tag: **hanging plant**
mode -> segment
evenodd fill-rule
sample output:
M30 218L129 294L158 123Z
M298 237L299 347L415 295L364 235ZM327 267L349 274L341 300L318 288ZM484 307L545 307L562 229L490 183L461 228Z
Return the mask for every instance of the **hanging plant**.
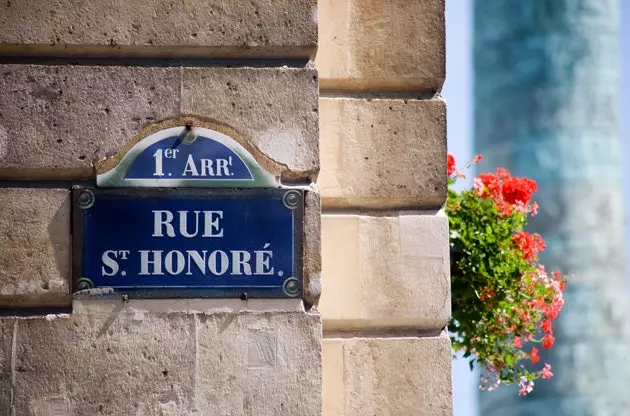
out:
M448 154L449 191L446 207L450 230L452 299L452 317L449 326L453 348L463 352L464 357L470 358L471 370L476 363L482 368L481 390L493 390L500 384L518 384L520 396L531 392L536 378L549 379L553 376L549 363L540 363L539 348L552 348L554 343L553 324L564 303L563 296L567 278L559 272L548 273L538 261L538 254L545 249L545 242L540 235L524 231L528 216L535 216L539 206L530 200L537 189L536 182L528 178L513 177L505 168L498 168L495 173L480 174L474 180L473 188L457 192L451 187L465 175L456 169L454 157ZM479 163L482 158L478 155L472 163Z

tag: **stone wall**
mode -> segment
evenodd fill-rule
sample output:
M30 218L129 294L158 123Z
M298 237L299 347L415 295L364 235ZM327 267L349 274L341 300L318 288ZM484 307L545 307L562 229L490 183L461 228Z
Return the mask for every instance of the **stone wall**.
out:
M447 220L442 210L446 195L446 108L439 94L445 75L444 0L288 0L126 1L12 0L0 4L0 206L0 414L13 416L152 415L326 415L451 415L451 349L445 327L450 315L450 291ZM228 126L246 140L256 157L273 162L284 182L306 187L304 300L159 300L73 301L71 294L71 186L94 183L95 163L111 156L157 125L189 116Z
M323 346L324 416L391 415L452 415L451 348L445 328L450 316L450 287L447 219L441 209L446 197L446 108L439 93L445 77L444 2L439 0L414 1L404 0L319 0L319 50L315 61L320 75L320 132L321 172L317 183L322 194L323 219L322 238L324 284L319 308L323 317L324 340Z
M0 415L14 416L153 415L321 415L321 317L315 310L307 311L320 295L320 197L311 185L319 173L318 76L310 59L317 47L316 0L250 1L100 1L25 1L4 1L0 6L0 173L0 387ZM71 294L71 187L75 184L94 184L95 164L119 151L154 125L187 116L227 126L245 139L255 155L280 167L281 180L307 188L305 212L305 300L132 300L73 301Z

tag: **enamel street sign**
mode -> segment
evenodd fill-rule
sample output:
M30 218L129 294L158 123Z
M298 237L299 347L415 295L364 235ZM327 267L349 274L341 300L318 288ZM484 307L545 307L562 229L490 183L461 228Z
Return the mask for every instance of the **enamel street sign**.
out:
M276 189L220 190L162 190L77 188L73 190L76 252L81 261L75 264L75 276L81 276L75 282L75 291L96 288L108 288L118 294L124 293L138 297L242 297L298 297L301 293L301 238L295 238L302 235L303 196L301 191Z
M139 298L223 297L248 298L273 298L300 297L302 293L302 258L304 190L280 187L275 177L262 168L248 151L231 138L213 130L181 126L159 131L141 140L122 156L116 166L97 176L97 187L74 187L73 192L73 253L74 297L79 298L125 296Z
M240 144L225 134L205 128L184 126L165 129L157 132L138 142L123 156L117 166L106 172L97 176L97 186L102 187L221 187L228 188L271 187L280 187L275 178L261 167L250 153Z

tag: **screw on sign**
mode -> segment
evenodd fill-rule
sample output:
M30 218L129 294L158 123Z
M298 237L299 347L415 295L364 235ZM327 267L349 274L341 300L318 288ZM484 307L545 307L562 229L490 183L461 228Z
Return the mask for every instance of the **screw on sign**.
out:
M93 193L92 192L88 190L84 190L79 196L78 200L78 204L80 208L85 209L90 208L94 203L95 198Z
M292 297L296 296L299 292L299 281L292 277L286 280L283 285L283 289L285 293L286 294L291 297Z
M300 193L296 191L292 190L286 192L283 198L283 202L286 207L290 209L295 209L298 205L300 201Z
M86 278L81 278L76 282L75 286L77 291L80 291L90 289L94 287L93 283L90 279Z

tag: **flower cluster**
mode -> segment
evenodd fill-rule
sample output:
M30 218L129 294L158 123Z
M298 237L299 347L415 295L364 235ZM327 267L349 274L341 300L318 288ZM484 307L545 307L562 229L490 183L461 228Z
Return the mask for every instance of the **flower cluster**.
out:
M541 236L537 234L533 234L523 231L519 231L514 234L513 239L515 243L521 251L526 260L533 261L538 257L538 253L544 250L546 247L545 243Z
M485 369L480 389L494 390L500 383L517 385L520 396L531 392L536 378L549 379L554 376L548 363L536 369L541 359L538 344L543 348L552 348L555 342L553 324L564 304L563 293L567 280L560 272L548 273L543 265L538 263L539 255L546 247L542 236L524 231L528 216L537 215L538 205L532 202L532 195L537 189L536 182L528 178L513 177L506 169L500 168L494 173L479 174L474 180L474 188L457 193L450 188L446 209L449 219L450 233L453 317L449 325L454 348L464 352L464 357L471 357L471 368L476 362ZM456 167L455 160L450 154L447 162L450 185L464 175ZM481 156L477 156L473 162L481 162Z
M486 199L493 199L495 202L499 211L502 216L510 215L514 211L522 213L526 213L530 210L535 213L538 207L535 203L529 206L532 193L537 192L537 187L536 182L528 178L522 178L512 177L506 169L502 168L498 168L495 174L488 173L479 175L474 181L474 187L479 197Z

